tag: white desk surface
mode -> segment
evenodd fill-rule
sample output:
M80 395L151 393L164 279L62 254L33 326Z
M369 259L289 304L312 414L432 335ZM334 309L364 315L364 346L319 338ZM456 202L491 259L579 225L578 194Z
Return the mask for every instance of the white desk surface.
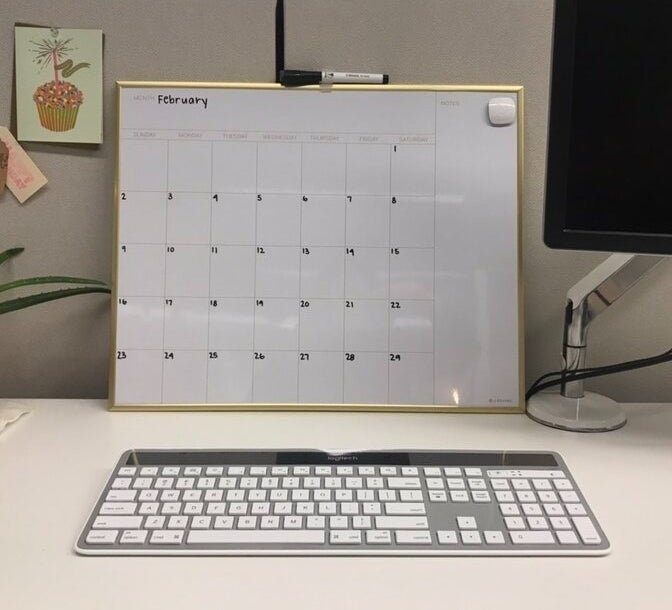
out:
M32 411L0 433L0 606L9 609L70 610L207 608L380 609L452 608L487 609L672 608L670 591L672 527L669 511L672 500L672 405L628 405L629 423L620 431L594 435L568 433L540 426L521 415L313 413L109 413L103 400L0 400L0 407L18 403ZM613 550L609 556L593 558L441 558L111 557L81 557L73 552L74 543L110 471L124 449L145 447L186 448L341 448L516 449L556 450L564 457L610 539Z

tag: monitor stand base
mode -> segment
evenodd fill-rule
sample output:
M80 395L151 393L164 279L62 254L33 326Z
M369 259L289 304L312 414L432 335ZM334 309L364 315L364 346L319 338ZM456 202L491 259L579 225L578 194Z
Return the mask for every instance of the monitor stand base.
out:
M541 392L531 397L527 404L527 415L536 422L555 428L577 432L603 432L615 430L624 426L627 420L624 412L620 404L605 396L591 392L586 392L582 398L570 398L563 396L559 393Z

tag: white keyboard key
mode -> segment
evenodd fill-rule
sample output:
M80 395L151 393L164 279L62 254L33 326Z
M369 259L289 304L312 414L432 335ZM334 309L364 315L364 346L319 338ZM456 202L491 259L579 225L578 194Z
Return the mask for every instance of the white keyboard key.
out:
M161 513L164 515L175 515L181 513L182 503L178 502L170 502L164 503L161 507Z
M324 484L325 488L330 489L334 489L342 487L342 479L339 477L326 477L324 480Z
M146 518L144 526L147 529L163 529L165 522L165 516L150 516Z
M229 504L229 515L247 515L248 503L244 502L233 502ZM185 509L185 515L186 513L186 507Z
M294 502L300 502L309 501L310 497L310 491L303 489L293 489L291 492L291 500ZM353 498L350 492L345 499L350 500ZM344 490L338 490L341 491L346 491Z
M345 481L345 485L347 489L361 489L363 485L363 480L359 477L346 477Z
M391 477L387 479L388 487L391 489L421 489L420 479L416 477Z
M352 519L352 527L355 529L370 529L372 526L371 521L371 517L367 516L353 516Z
M445 491L431 490L428 494L430 502L447 502L447 496Z
M157 500L159 491L154 489L155 490L141 490L138 496L138 500L144 502L153 502Z
M536 490L551 490L552 488L551 481L547 479L533 479L532 482L533 485Z
M157 489L171 489L175 482L174 478L165 477L161 477L156 479L154 487Z
M419 472L417 467L414 467L406 466L401 468L401 472L402 476L418 476ZM433 476L441 476L440 469L437 474L438 475L430 475Z
M354 473L353 468L352 466L338 466L337 465L336 470L337 475L342 476L348 476L353 474Z
M138 492L136 490L128 489L120 489L118 490L112 489L108 491L106 497L106 501L114 502L133 501Z
M175 486L178 489L190 489L194 487L195 482L195 478L187 478L183 477L177 479Z
M205 492L204 498L206 502L220 502L223 497L223 490L219 489L210 489Z
M451 491L450 493L451 501L458 503L464 503L469 502L469 497L467 491L461 490L463 491Z
M466 476L469 477L474 477L474 476L478 477L482 476L482 471L480 468L470 467L465 467L464 471Z
M315 469L315 475L322 476L330 476L332 473L332 468L329 466L316 466Z
M542 512L541 507L537 503L533 504L523 504L521 505L523 512L526 516L541 516Z
M569 520L565 517L551 517L550 522L552 527L557 530L565 530L572 529Z
M320 502L318 506L318 513L322 515L336 515L336 502Z
M423 496L422 491L418 490L399 490L399 500L406 502L423 502ZM393 496L396 492L392 491L392 497L384 501L394 501L397 499ZM379 494L383 493L382 489Z
M99 515L134 515L137 505L137 504L133 502L104 502L99 509Z
M498 491L504 491L510 489L509 485L508 480L504 479L492 479L490 482L492 489Z
M186 544L244 544L248 543L257 544L324 544L325 540L324 530L285 530L261 529L259 530L208 530L190 531L186 540Z
M368 530L366 533L366 543L374 545L379 544L391 544L391 532L388 530Z
M467 478L469 489L474 490L483 490L487 489L486 483L484 479L480 478Z
M579 541L575 533L571 531L557 531L556 535L560 544L579 544Z
M566 479L557 479L552 482L557 490L571 490L574 488L573 487L570 480Z
M219 477L223 475L223 467L211 466L210 466L206 468L206 476L211 477Z
M178 476L179 474L179 467L169 466L167 466L163 468L161 472L162 476Z
M572 521L583 543L587 545L596 545L601 543L601 538L589 517L573 517Z
M293 469L293 474L296 476L306 476L310 475L310 467L308 466L295 466Z
M457 524L459 529L477 529L477 526L475 518L470 516L458 516L456 520L457 520Z
M155 530L150 538L149 543L152 544L156 544L177 545L182 543L184 532L180 530Z
M431 545L432 543L431 533L428 531L407 531L401 530L395 532L395 539L397 544L401 545L410 544Z
M270 502L254 502L251 507L251 511L250 511L252 515L266 515L270 513ZM309 514L308 512L303 514Z
M267 467L265 466L251 466L249 472L251 476L265 476L267 472ZM208 471L206 474L210 474Z
M216 529L231 529L233 526L234 518L230 516L220 516L215 518L214 527Z
M228 476L232 476L236 477L239 476L243 476L245 473L245 468L241 466L232 466L228 468L227 472Z
M210 526L212 518L209 516L197 516L192 519L191 527L194 529L208 529Z
M549 529L547 520L543 517L529 517L528 522L530 529L535 530L542 530Z
M318 489L321 485L321 481L319 477L306 477L303 482L305 489Z
M245 490L229 490L226 495L226 500L231 502L232 501L241 502L245 500ZM286 499L287 495L285 490L284 498Z
M332 516L329 520L329 525L330 529L348 529L348 518L343 516Z
M460 478L447 478L446 481L449 490L461 490L466 489L465 481Z
M343 515L355 515L359 514L359 504L355 502L344 502L340 504L340 513Z
M119 544L144 544L147 537L148 532L145 530L124 530L119 540Z
M271 474L275 476L285 476L289 474L289 468L286 466L273 466L271 469Z
M331 501L332 497L332 492L329 490L320 489L314 491L313 498L317 502L322 501L327 502Z
M580 502L580 499L575 491L560 491L559 494L562 501L566 503Z
M461 477L462 473L461 468L457 467L444 467L444 476L449 477Z
M361 503L362 502L373 502L375 499L375 492L372 490L365 490L357 490L356 495L357 501ZM409 493L411 492L406 492Z
M283 528L288 529L303 529L303 516L291 515L293 516L285 516L283 520Z
M342 489L338 489L334 490L335 500L339 502L351 502L353 498L352 490ZM294 490L297 491L304 491L302 490Z
M380 474L383 476L395 476L397 473L397 468L392 466L393 467L387 466L381 466L380 469Z
M94 531L92 530L88 532L86 539L86 544L114 544L118 534L118 529L113 529L111 530L102 530Z
M510 537L513 544L530 544L534 545L539 544L554 544L554 539L550 530L540 530L538 531L519 531L509 532Z
M295 489L299 488L300 484L300 478L296 477L283 477L281 484L282 488L287 489ZM241 488L243 486L241 480Z
M360 466L357 471L360 476L374 476L375 474L375 468L371 466Z
M488 491L472 491L472 498L475 503L487 503L491 502L491 497Z
M324 516L310 516L306 518L306 527L309 529L324 529L326 520Z
M122 477L131 477L135 475L138 468L134 467L122 467L118 470L117 474Z
M564 510L561 504L557 503L552 503L548 504L543 504L543 508L547 515L552 516L561 516L565 514Z
M113 489L128 489L131 485L132 478L122 477L118 477L113 480L111 487Z
M288 490L284 489L272 489L269 496L271 501L284 502L288 500Z
M374 502L363 503L362 510L365 515L380 515L382 511L380 503Z
M223 489L234 489L236 485L236 479L229 477L221 477L218 482L218 488ZM263 479L262 481L262 488L263 486ZM178 485L179 487L179 480ZM277 483L277 478L276 481Z
M180 495L180 490L165 490L161 492L161 502L174 502L179 501Z
M237 525L238 529L255 529L256 527L258 516L240 516Z
M585 508L583 504L577 503L571 503L565 505L568 514L572 516L585 516L587 513Z
M444 489L444 484L442 479L440 478L428 478L425 480L427 489Z
M519 515L520 511L517 505L513 504L506 503L498 505L503 516L512 516Z
M366 485L368 489L382 489L384 486L384 482L382 478L378 477L366 477Z
M494 493L498 502L510 503L515 502L515 499L513 493L509 491L498 491Z
M144 477L152 477L157 475L158 473L158 468L156 467L143 467L140 471L140 475Z
M441 477L441 469L437 467L424 467L423 471L425 476L428 477ZM402 473L404 476L408 476L404 471L403 467L402 469Z
M212 477L202 477L198 479L196 486L199 489L211 489L215 487L216 479ZM256 479L252 479L255 481L256 483Z
M461 539L463 544L468 545L478 545L482 544L481 536L479 532L474 530L465 530L460 532Z
M202 514L203 510L203 502L187 502L184 506L184 515L198 515Z
M296 513L300 515L310 515L314 514L315 510L315 502L300 502L296 504Z
M529 490L531 489L530 482L526 479L515 479L510 482L514 490Z
M334 545L347 544L361 544L362 540L361 531L357 530L339 530L330 532L330 544Z
M429 527L427 517L389 516L375 516L376 528L381 529L428 529Z
M384 506L386 515L425 515L426 512L424 503L398 502L400 503L386 503Z
M378 500L381 502L393 502L397 500L397 494L396 490L378 490ZM417 490L401 490L400 493L417 493L422 494L422 492Z
M263 529L275 529L279 528L280 524L280 517L276 516L263 516L261 520L260 527Z
M139 529L143 518L142 516L97 516L94 520L92 527L94 529Z
M536 497L533 491L517 491L516 495L518 502L525 503L532 503L536 502Z
M545 503L558 503L558 498L556 493L552 491L540 491L538 493L539 501Z
M152 485L153 479L148 477L139 477L134 480L133 485L133 489L149 489Z
M522 530L526 529L525 522L523 518L519 517L505 517L504 520L506 525L509 530Z
M486 544L491 544L496 545L501 544L505 544L504 534L500 531L485 531L483 532Z
M183 493L183 501L188 502L198 502L201 500L202 492L201 490L185 490Z
M186 529L188 522L188 517L182 516L176 516L174 515L169 518L167 526L170 529Z
M194 466L188 466L184 468L184 470L183 474L190 477L193 476L200 476L202 471L202 467Z
M458 543L457 535L456 531L452 530L438 530L437 533L437 539L439 544L447 544L452 545Z

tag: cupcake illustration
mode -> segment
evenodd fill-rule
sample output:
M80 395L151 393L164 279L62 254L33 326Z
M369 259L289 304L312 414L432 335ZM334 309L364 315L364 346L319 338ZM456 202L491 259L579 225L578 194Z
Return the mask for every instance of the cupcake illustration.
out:
M74 49L70 46L72 38L62 40L58 39L58 30L52 30L53 39L44 39L38 42L33 41L35 57L35 61L42 69L50 65L53 69L54 79L39 86L33 95L41 125L50 131L61 132L70 130L74 128L80 106L84 103L83 92L73 83L63 79L69 78L78 70L90 67L89 63L83 62L76 64L66 56Z

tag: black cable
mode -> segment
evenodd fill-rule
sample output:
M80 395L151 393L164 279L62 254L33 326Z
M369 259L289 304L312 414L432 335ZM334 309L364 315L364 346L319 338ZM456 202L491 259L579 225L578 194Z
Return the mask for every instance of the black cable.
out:
M670 361L672 361L672 348L656 356L639 359L616 364L578 369L572 371L568 370L557 371L543 375L535 381L525 395L526 400L538 392L547 388L569 382L575 381L648 367ZM542 381L556 374L561 378L541 383Z

